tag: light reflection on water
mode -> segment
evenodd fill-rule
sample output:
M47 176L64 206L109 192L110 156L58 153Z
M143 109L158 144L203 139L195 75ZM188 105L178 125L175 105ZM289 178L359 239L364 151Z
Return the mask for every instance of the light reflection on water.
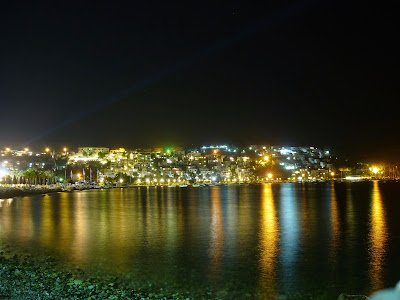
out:
M217 274L220 272L221 268L223 252L224 237L223 218L223 213L221 207L220 189L213 188L211 191L211 212L210 235L210 246L209 251L211 259L210 269L210 273L212 277L217 278Z
M370 247L369 251L370 257L370 268L369 273L371 284L371 292L384 288L383 274L384 268L384 261L386 252L388 235L385 217L385 212L381 195L378 181L373 181L372 200L370 216L370 240L369 238Z
M280 232L280 257L283 281L284 281L287 288L292 289L295 282L295 278L297 275L296 264L298 251L300 250L299 246L301 225L299 221L299 212L297 194L292 184L281 184L280 211L279 225L281 223Z
M277 277L276 274L278 252L279 234L279 227L272 189L272 184L267 184L263 186L261 203L260 220L260 267L261 271L260 278L260 285L263 292L267 294L276 292Z
M330 192L331 196L330 201L330 220L331 226L330 231L331 229L330 242L330 257L331 267L335 268L338 260L340 241L340 224L338 204L334 183L331 183Z
M55 255L65 259L75 266L97 270L121 272L140 282L152 282L156 285L167 285L190 290L200 287L217 290L226 289L228 294L232 293L240 298L239 289L243 294L259 293L270 296L285 293L297 292L313 295L325 293L335 299L341 292L366 294L386 286L389 282L400 279L386 278L388 268L391 274L397 262L387 263L387 254L391 247L398 249L399 241L390 237L389 228L399 228L397 219L387 220L387 211L398 202L385 200L381 192L382 187L378 182L357 184L269 184L249 186L218 186L202 188L139 188L76 192L17 198L12 201L2 201L0 209L0 239L10 245L29 251ZM394 199L400 195L400 188L389 187Z

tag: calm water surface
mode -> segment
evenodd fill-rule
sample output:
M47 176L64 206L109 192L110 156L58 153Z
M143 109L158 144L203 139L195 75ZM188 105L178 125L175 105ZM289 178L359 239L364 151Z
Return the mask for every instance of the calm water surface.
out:
M86 191L25 197L0 201L0 239L6 244L31 252L56 256L84 269L118 273L141 283L150 283L154 286L193 291L210 290L225 298L238 298L251 295L266 297L281 294L324 297L334 299L342 292L369 294L378 289L394 286L400 278L400 183L368 182L364 183L274 184L239 186L220 186L196 188L138 188Z

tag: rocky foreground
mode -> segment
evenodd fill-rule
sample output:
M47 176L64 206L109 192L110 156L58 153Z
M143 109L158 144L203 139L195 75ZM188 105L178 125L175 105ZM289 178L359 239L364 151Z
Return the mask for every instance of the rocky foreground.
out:
M37 186L21 185L15 185L11 186L1 186L0 189L0 199L3 198L11 198L19 196L24 196L40 194L45 194L55 192L60 192L65 190L64 186L58 185L41 185Z
M10 257L6 257L4 252L0 252L0 299L186 299L188 296L181 293L169 294L168 295L161 292L155 293L151 293L122 286L117 277L112 276L99 278L86 276L83 271L78 269L73 272L62 271L57 267L55 262L52 258L48 257L38 261L29 255L24 257L15 255Z
M78 269L66 271L61 269L51 257L47 257L42 259L34 259L31 255L23 256L14 255L9 257L7 253L0 252L0 299L114 299L222 299L211 293L193 296L188 292L174 293L160 290L155 292L150 289L134 288L128 286L114 276L107 276L91 277L84 274L82 270ZM271 297L271 299L287 300L290 299L327 299L324 297L314 297L310 296L304 297L289 297L285 295ZM338 299L341 300L354 300L369 299L365 296L359 295L349 295L341 294ZM245 299L255 299L250 295ZM256 299L264 299L264 297L259 297L255 296ZM226 299L234 299L228 295Z

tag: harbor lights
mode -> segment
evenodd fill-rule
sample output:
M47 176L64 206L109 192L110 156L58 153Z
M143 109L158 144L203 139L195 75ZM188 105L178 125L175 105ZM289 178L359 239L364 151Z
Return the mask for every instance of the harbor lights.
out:
M381 173L382 173L380 168L379 168L375 166L371 168L370 167L370 171L373 173L373 177L378 178L378 174Z
M273 175L271 174L273 173L268 173L267 178L268 176L268 180L271 180Z

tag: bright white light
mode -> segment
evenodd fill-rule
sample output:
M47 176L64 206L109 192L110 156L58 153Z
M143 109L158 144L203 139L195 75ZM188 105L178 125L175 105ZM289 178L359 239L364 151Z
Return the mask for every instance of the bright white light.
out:
M10 173L8 171L4 169L0 169L0 177L2 177L7 175Z
M353 176L346 176L345 179L348 180L359 180L366 179L366 177L363 177L359 176L361 177Z
M281 155L286 155L291 152L290 150L286 149L281 149L280 151Z

